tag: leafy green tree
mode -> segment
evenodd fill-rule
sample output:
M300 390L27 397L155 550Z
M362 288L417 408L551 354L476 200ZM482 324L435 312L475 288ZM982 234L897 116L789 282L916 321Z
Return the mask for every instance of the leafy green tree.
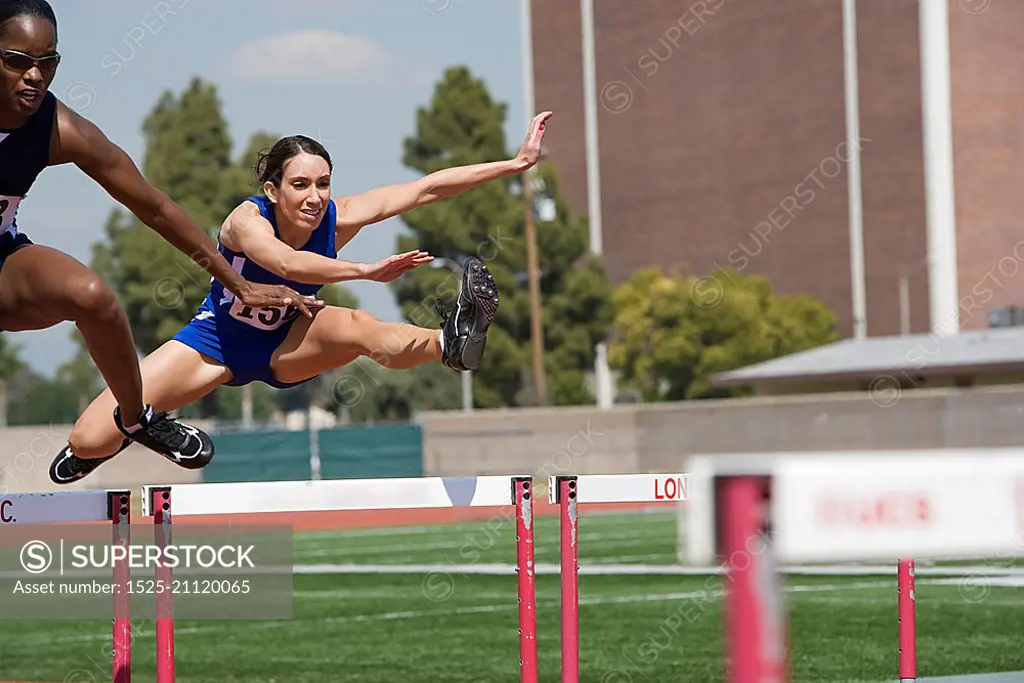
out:
M6 389L9 393L6 409L0 410L0 418L9 418L12 424L72 423L76 421L89 402L105 388L102 378L81 341L80 333L75 328L70 335L80 342L78 353L58 368L53 378L47 378L29 369L18 357L18 349L9 345L0 334L0 393ZM0 408L5 398L0 394Z
M407 370L393 370L363 357L332 374L328 399L332 403L326 404L321 400L320 405L340 413L345 411L350 422L408 421L417 411L432 410L451 410L460 408L462 404L461 381L459 375L436 363L426 364Z
M9 336L6 337L0 332L0 426L4 426L7 420L8 406L8 382L20 370L24 368L24 363L20 360L18 347L11 345L9 341Z
M194 78L180 97L166 91L142 124L147 149L141 168L147 179L176 202L201 226L213 235L231 208L238 191L236 183L226 181L238 174L230 157L232 143L214 86ZM202 268L125 210L118 208L111 213L106 226L108 242L94 245L92 266L117 290L128 313L136 344L143 354L148 354L170 338L190 319L208 291L210 278Z
M433 309L437 300L451 302L458 293L463 259L476 255L486 262L502 295L502 304L489 334L488 347L481 368L473 374L475 403L481 407L495 407L535 402L527 389L531 384L530 313L521 176L491 182L455 197L410 211L402 217L413 234L398 237L397 252L420 248L436 256L438 267L416 269L391 284L407 321L427 327L440 323ZM589 255L587 221L571 215L559 190L555 170L542 162L535 170L535 221L541 277L546 372L553 404L579 404L593 401L585 386L585 374L593 368L595 345L606 337L612 322L611 289L600 260ZM405 140L403 164L425 175L448 167L509 159L516 153L507 149L503 126L508 106L494 101L482 80L475 78L466 67L448 68L435 89L430 107L417 110L415 135Z
M95 365L95 363L85 348L84 343L80 341L78 350L72 358L57 369L56 380L75 401L80 415L90 402L106 388L105 382ZM80 334L76 328L72 334L73 339L80 340Z
M73 424L80 415L80 398L70 391L67 382L59 377L48 378L29 370L19 371L11 381L11 400L7 412L8 421L12 425L63 424Z
M18 370L24 367L24 363L20 360L19 348L10 343L10 336L5 336L0 333L0 380L10 379Z
M666 275L657 267L639 270L616 290L615 340L609 349L609 366L622 372L623 385L640 391L647 402L738 395L739 390L713 389L708 381L711 375L837 341L836 316L821 302L806 296L776 297L766 279L724 268L702 279L681 273Z

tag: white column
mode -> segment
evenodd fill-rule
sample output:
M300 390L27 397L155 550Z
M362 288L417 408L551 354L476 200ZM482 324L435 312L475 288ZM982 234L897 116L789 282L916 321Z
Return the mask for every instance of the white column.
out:
M599 160L597 97L594 34L593 0L581 0L581 29L584 83L584 99L588 212L591 251L599 256L603 251L600 177ZM595 388L598 406L604 410L613 406L613 383L607 363L607 345L603 342L597 345L595 364Z
M848 188L850 256L853 329L853 338L862 339L867 336L866 292L862 212L859 113L856 0L843 0L844 83L847 147L852 155L847 168Z
M959 331L957 247L956 236L951 113L948 0L919 0L924 166L926 204L928 269L931 327L933 332L942 336L955 334Z

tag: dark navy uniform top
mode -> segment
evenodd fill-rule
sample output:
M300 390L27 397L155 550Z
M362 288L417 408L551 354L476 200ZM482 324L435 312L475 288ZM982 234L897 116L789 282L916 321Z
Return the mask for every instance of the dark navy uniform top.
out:
M56 97L50 92L46 92L40 106L21 127L14 129L0 129L0 239L9 232L12 237L18 234L16 215L21 201L25 198L40 172L49 165L49 153L53 122L56 115Z

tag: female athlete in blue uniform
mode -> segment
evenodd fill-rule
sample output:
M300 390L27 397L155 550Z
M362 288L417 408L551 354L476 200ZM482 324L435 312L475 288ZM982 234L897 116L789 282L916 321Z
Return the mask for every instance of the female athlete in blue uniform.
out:
M403 369L438 360L457 372L478 368L489 328L499 304L497 287L483 262L472 257L465 263L461 289L454 311L444 314L440 330L382 321L362 311L330 306L317 310L311 318L300 317L294 308L281 306L254 308L243 303L216 281L191 323L141 362L145 400L161 411L174 411L224 385L241 386L257 380L278 388L293 386L343 366L364 355L389 368ZM331 158L320 144L301 135L280 139L256 167L265 195L248 198L225 219L219 237L219 251L243 277L255 282L288 285L304 296L314 296L324 284L364 278L385 283L434 258L418 250L394 256L375 264L359 264L336 260L337 252L365 226L532 167L539 160L545 122L552 114L546 111L534 118L520 152L511 160L448 168L407 183L385 187L337 200L331 199ZM128 446L111 418L115 398L107 390L92 403L78 421L67 445L52 463L49 476L57 484L78 481Z

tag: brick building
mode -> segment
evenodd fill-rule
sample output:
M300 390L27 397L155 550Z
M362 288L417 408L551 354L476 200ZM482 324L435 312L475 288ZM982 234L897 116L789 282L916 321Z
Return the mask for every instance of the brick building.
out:
M842 0L594 0L604 257L617 284L638 267L687 265L699 274L723 264L766 276L780 294L806 293L821 299L837 313L844 337L852 333L851 276L843 58ZM1024 48L1018 33L1024 21L1022 0L949 0L950 56L958 291L961 329L987 328L992 308L1024 303L1024 233L1017 221L1024 213ZM867 333L872 336L900 333L899 277L908 275L911 332L929 331L926 215L918 0L857 0L858 58ZM551 109L558 115L547 143L573 210L587 213L580 4L575 0L532 0L534 86L537 110Z

